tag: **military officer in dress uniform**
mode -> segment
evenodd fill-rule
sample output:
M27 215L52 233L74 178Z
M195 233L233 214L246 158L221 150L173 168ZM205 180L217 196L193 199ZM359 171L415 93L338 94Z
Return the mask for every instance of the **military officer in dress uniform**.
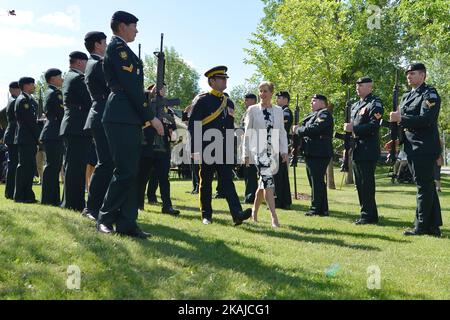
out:
M244 166L245 193L244 200L246 204L253 204L255 200L255 195L258 188L258 172L257 167L253 164L249 164L249 166ZM240 128L245 131L245 116L246 118L248 108L252 106L257 104L257 97L254 93L250 93L245 95L244 99L244 103L246 110L243 115L240 122Z
M13 200L14 196L16 171L18 163L18 146L14 143L17 126L17 122L15 114L15 104L16 100L21 93L18 81L16 81L9 84L9 91L11 95L6 110L6 115L8 124L3 138L3 143L7 146L8 152L7 172L6 177L5 198Z
M160 135L164 134L163 126L150 109L144 95L143 80L143 66L141 61L126 44L134 41L137 33L137 25L138 19L132 14L122 11L114 12L111 22L111 28L114 34L107 48L104 59L103 68L107 85L112 91L107 100L102 120L113 161L114 167L113 176L110 182L97 223L98 232L109 234L114 232L113 225L117 226L115 232L122 235L139 238L146 238L150 235L142 231L137 225L138 207L136 192L137 188L137 178L142 138L142 128L144 124L153 126Z
M390 118L391 122L398 122L400 126L400 142L404 144L404 150L407 155L409 164L418 190L417 195L417 204L415 226L414 230L405 231L403 235L412 236L429 235L439 237L441 236L440 228L443 224L442 220L440 203L434 180L434 168L441 152L438 128L438 119L440 111L441 99L435 88L426 84L427 71L425 65L421 63L413 63L408 68L406 72L408 83L413 89L404 95L401 100L399 111L391 113Z
M276 198L275 199L276 208L290 210L292 203L292 199L288 169L288 162L283 162L280 154L280 165L278 173L274 175L275 189ZM290 95L287 91L282 91L276 94L277 98L277 105L283 108L284 122L286 132L290 133L293 123L294 119L293 114L289 107L290 99ZM290 145L291 141L290 136L288 133L288 141L287 145Z
M46 160L43 175L41 203L46 205L59 206L61 201L60 196L59 174L62 166L63 154L63 143L59 134L61 124L64 114L64 106L62 93L60 89L63 82L61 71L53 68L48 70L45 74L45 78L48 85L48 89L45 95L44 108L44 112L46 116L46 121L40 136L40 140L43 144L46 155Z
M356 90L360 100L353 105L351 111L351 123L344 124L344 131L348 132L353 134L355 143L353 151L353 170L355 175L355 179L361 210L361 215L360 219L356 221L356 225L374 224L378 224L378 212L375 197L376 188L375 183L375 175L376 165L380 155L380 143L379 134L380 124L384 111L381 99L372 94L373 88L373 81L368 77L362 77L356 81Z
M327 108L327 97L316 93L311 100L312 112L303 120L301 126L293 126L293 133L298 135L301 139L301 151L305 158L308 179L312 190L312 203L310 209L305 216L328 216L329 214L325 176L327 168L333 155L333 150L332 141L334 126L333 118L331 113Z
M15 113L17 121L17 128L15 138L15 144L18 145L18 165L16 173L14 200L19 203L36 203L35 195L32 189L34 175L36 171L36 157L37 147L39 140L40 129L37 123L37 113L38 105L31 95L35 92L35 82L33 78L28 77L24 77L19 80L19 85L22 93L17 99L15 105Z
M102 32L94 31L86 34L85 39L85 46L91 56L87 63L85 75L85 81L93 103L88 116L84 129L90 131L94 139L97 158L97 164L91 177L86 205L83 215L93 220L97 220L105 196L112 177L114 167L104 128L101 121L110 91L106 83L103 68L103 59L106 49L106 35Z
M234 163L234 156L230 163L226 162L226 149L227 142L226 135L226 130L233 130L231 137L233 140L228 142L232 145L234 145L234 103L223 93L227 86L228 75L226 73L228 69L224 66L219 66L208 71L204 74L208 79L208 83L212 90L208 93L201 94L195 98L193 102L192 113L190 118L188 127L191 138L191 149L192 155L196 161L200 162L200 197L202 217L203 224L208 225L212 223L212 216L213 212L211 204L212 198L212 182L215 172L222 178L222 184L226 199L235 225L240 225L244 221L250 218L252 213L251 208L243 211L232 180L233 176L232 170ZM208 154L202 154L211 143L204 141L203 136L210 129L215 129L221 132L223 144L223 153L221 158L219 157L220 149L218 153L211 155L215 159L210 159ZM201 143L194 143L198 141Z
M60 134L63 138L66 147L66 151L64 167L65 171L63 200L61 206L63 208L70 209L81 213L85 207L85 185L87 161L91 136L83 129L92 103L90 96L86 86L84 73L88 59L87 55L83 52L75 51L70 54L70 68L65 77L62 89L65 111L60 130Z

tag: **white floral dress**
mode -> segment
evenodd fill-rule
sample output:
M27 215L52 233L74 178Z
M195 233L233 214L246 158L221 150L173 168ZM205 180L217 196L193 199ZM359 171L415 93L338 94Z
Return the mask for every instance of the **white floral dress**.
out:
M266 124L267 132L267 144L263 151L257 154L256 155L256 164L260 177L259 185L259 189L275 188L272 170L272 155L274 152L272 144L272 133L274 120L273 109L271 108L267 108L262 110Z

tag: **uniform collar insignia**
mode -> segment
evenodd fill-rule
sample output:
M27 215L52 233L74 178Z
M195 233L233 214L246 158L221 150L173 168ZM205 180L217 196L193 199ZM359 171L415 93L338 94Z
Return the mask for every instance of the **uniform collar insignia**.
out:
M224 95L223 93L218 91L214 89L213 88L210 92L211 94L215 96L220 98L224 96Z

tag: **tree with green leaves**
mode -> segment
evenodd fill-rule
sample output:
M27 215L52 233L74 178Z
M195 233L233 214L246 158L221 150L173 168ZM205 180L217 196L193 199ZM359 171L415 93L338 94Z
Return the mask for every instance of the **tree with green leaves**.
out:
M449 121L449 99L448 95L450 83L449 71L450 27L449 22L450 2L446 0L417 1L365 0L262 0L265 5L264 11L265 15L252 36L246 62L257 67L256 76L274 82L277 87L282 87L294 94L310 96L315 93L321 93L327 96L333 105L337 132L341 128L344 121L345 94L348 88L355 92L355 82L360 76L368 75L374 80L375 92L384 101L386 116L392 109L392 89L394 84L396 70L403 70L411 61L423 61L429 69L429 77L427 82L436 87L442 98L441 129L447 128ZM402 71L400 81L403 93L408 90L405 76ZM301 103L302 115L310 112L309 103ZM358 100L355 93L352 100Z
M238 124L242 117L245 112L244 97L246 94L251 93L255 94L258 98L258 85L252 82L245 82L244 84L233 87L230 93L230 99L234 102L235 108L235 124Z

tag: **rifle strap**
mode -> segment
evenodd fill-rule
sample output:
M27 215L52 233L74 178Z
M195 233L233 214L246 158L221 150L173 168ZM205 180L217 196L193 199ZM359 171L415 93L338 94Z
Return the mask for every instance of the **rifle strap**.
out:
M202 120L202 125L205 126L214 121L224 110L227 106L227 104L228 98L225 96L224 95L222 103L219 108L214 113L207 117Z

